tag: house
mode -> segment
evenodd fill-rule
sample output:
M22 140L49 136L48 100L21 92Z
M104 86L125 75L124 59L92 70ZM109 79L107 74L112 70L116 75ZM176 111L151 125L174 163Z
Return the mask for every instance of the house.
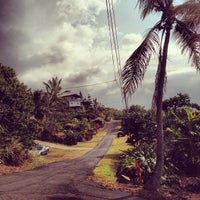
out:
M92 100L90 95L89 94L87 99L83 98L81 94L79 95L80 94L70 93L72 94L65 95L64 98L66 99L67 105L67 109L75 111L83 111L81 110L93 111L94 109L93 100Z
M67 99L67 108L70 110L80 110L84 109L82 107L82 99L81 95L76 94L74 93L70 93L72 94L65 95L64 98Z

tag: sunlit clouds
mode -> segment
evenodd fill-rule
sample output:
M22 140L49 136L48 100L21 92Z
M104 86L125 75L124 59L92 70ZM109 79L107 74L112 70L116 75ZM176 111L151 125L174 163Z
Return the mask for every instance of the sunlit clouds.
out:
M20 80L33 90L38 89L44 89L42 82L47 81L53 77L62 78L62 84L63 88L73 88L81 86L80 88L73 89L73 92L77 92L82 91L83 95L90 95L106 106L118 108L124 108L120 92L118 76L113 66L111 53L105 1L99 0L31 0L0 0L1 7L0 22L0 35L1 49L0 62L5 65L9 65L15 69ZM145 34L145 30L149 29L157 20L157 16L150 16L149 21L143 22L139 20L139 14L136 8L136 1L130 0L118 0L114 2L118 34L120 55L122 66L130 55L142 41ZM200 81L195 74L195 70L188 64L186 55L182 56L178 46L174 42L170 46L168 64L168 81L167 94L174 95L179 92L187 92L181 83L188 84L192 84L188 93L197 104L199 100L199 94L191 88L196 88ZM156 56L152 61L143 83L133 98L133 103L140 104L149 107L154 86L155 71L157 66ZM100 84L86 87L82 87L85 85L95 84ZM189 79L185 74L190 74ZM117 77L117 81L113 80ZM188 80L196 80L193 82ZM176 83L179 87L175 87Z

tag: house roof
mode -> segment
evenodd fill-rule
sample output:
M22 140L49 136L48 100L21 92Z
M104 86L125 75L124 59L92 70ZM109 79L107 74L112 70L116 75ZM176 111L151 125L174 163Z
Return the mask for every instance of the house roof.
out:
M81 98L81 96L75 93L71 93L71 94L66 95L63 97L72 97Z

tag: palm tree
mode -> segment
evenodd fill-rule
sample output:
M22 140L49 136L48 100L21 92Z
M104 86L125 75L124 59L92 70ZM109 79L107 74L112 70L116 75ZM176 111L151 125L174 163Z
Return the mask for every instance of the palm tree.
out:
M52 80L48 80L47 84L46 82L43 82L44 86L45 84L47 98L48 100L48 105L52 107L58 100L62 89L61 84L62 79L58 79L58 77L56 77L54 78L53 76Z
M47 82L43 82L44 86L45 84L46 92L43 97L45 104L45 114L46 120L45 124L46 128L53 130L54 129L50 127L54 127L52 123L55 117L56 110L57 110L61 103L63 103L63 98L62 98L65 93L70 92L67 90L66 89L63 93L62 90L61 83L62 79L58 79L58 77L53 77L53 78L46 83Z
M140 83L143 79L152 54L156 53L158 47L158 63L153 100L153 105L156 110L157 134L157 159L154 172L150 181L146 183L145 188L152 190L157 190L160 186L163 167L164 163L163 142L163 128L162 109L163 91L166 81L166 68L168 53L168 47L172 30L176 40L182 51L182 53L189 52L189 59L198 71L200 68L200 35L198 34L200 22L200 17L199 13L200 7L200 0L186 0L183 4L175 6L172 0L138 0L139 7L142 11L141 16L142 20L149 14L153 12L159 12L162 14L160 19L150 30L139 47L131 55L126 62L121 75L123 92L124 92L125 98L133 94Z

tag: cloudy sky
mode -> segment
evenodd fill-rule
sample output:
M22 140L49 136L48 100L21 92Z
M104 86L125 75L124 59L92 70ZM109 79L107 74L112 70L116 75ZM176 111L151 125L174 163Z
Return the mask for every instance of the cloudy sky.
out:
M124 108L122 98L120 93L119 84L114 80L117 76L117 70L113 67L109 39L109 31L107 23L106 5L105 0L4 0L0 0L0 42L1 46L0 63L10 66L16 70L18 78L34 91L37 89L44 89L43 83L54 77L62 78L62 87L73 92L77 92L81 91L85 97L89 94L94 98L97 98L99 102L106 106L117 108ZM156 22L159 17L158 15L153 15L143 21L140 20L140 15L136 6L136 0L114 0L114 4L118 34L121 63L123 65L129 56L140 43L147 30ZM195 71L188 62L187 55L182 56L174 40L169 49L167 90L165 94L165 98L174 96L179 92L189 94L193 103L200 103L199 95L200 74ZM156 67L156 59L153 59L145 76L145 80L132 98L129 104L139 104L148 108L151 106L152 97ZM183 1L175 0L176 4Z

